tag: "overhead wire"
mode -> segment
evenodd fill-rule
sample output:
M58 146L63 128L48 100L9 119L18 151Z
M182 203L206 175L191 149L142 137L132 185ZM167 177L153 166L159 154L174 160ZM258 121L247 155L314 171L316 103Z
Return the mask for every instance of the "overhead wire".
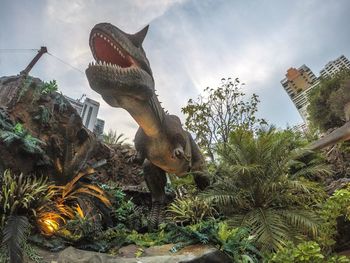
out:
M7 49L0 48L0 52L3 53L7 53L22 52L26 52L30 51L30 52L34 51L38 51L40 49L21 49L9 48L11 49L7 48Z
M49 52L46 53L59 61L64 64L83 74L85 75L85 73L78 68L74 66L73 66L67 62L56 56Z
M10 48L0 48L0 53L11 53L26 52L39 51L39 49L28 49ZM60 62L65 65L70 67L75 70L85 75L85 74L83 71L67 62L55 55L49 52L46 52L46 53Z

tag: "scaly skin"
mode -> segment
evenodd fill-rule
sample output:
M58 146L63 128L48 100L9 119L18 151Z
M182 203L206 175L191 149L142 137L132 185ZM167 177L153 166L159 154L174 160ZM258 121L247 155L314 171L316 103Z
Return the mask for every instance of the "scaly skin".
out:
M107 103L113 107L119 107L127 110L134 119L140 126L135 137L135 147L137 151L135 162L143 163L146 182L151 192L153 205L150 222L151 228L156 226L161 221L160 216L165 200L164 186L166 182L165 177L166 172L181 176L194 171L196 184L202 189L209 184L208 179L202 175L205 169L204 160L190 134L183 129L180 120L177 116L165 114L155 94L154 81L149 62L142 47L142 43L146 35L148 27L133 35L128 34L108 23L102 23L96 25L92 30L90 36L90 48L97 63L91 63L85 71L91 88L100 94Z

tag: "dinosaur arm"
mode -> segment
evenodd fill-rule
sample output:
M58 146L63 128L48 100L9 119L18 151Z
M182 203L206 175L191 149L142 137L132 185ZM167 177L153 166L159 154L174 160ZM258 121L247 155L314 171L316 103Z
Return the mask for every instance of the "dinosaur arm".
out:
M192 163L191 172L193 173L195 182L197 186L200 190L203 190L210 185L209 173L207 172L207 168L205 162L205 161L201 153L199 148L193 139L190 133L188 133L189 138L191 147Z

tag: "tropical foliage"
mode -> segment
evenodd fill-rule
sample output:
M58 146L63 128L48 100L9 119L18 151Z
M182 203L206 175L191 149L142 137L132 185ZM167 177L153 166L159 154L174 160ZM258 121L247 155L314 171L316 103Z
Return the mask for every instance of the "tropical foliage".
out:
M233 262L258 262L261 258L261 254L254 245L254 236L251 236L247 230L242 228L232 228L227 225L227 223L210 220L200 222L200 223L187 226L181 226L171 223L162 225L160 230L155 233L140 234L134 231L124 237L125 243L133 243L142 247L146 247L171 243L176 244L169 250L174 253L186 246L193 244L210 244L218 248L232 258Z
M33 154L42 154L43 152L42 147L45 143L34 137L30 134L28 130L25 129L21 123L17 123L9 130L0 130L0 139L4 142L6 146L11 146L15 144L18 144L20 148L21 149L25 152Z
M51 80L53 81L45 82L40 86L40 93L43 94L49 94L57 91L58 90L58 86L56 80Z
M320 211L320 216L323 220L322 219L323 224L320 227L320 236L318 237L318 241L324 251L330 252L335 244L335 238L337 234L337 219L342 216L348 221L350 220L350 184L346 188L337 190L334 192L332 196L327 199L322 206L322 208Z
M12 174L8 169L4 172L0 195L0 205L1 209L0 220L0 230L2 230L2 242L6 247L11 262L22 262L23 254L22 249L25 242L27 233L30 226L30 219L32 222L36 215L36 208L51 199L51 195L48 191L48 185L46 180L42 178L37 178L21 174L19 175Z
M60 227L66 224L66 220L70 219L74 219L78 216L80 218L86 218L84 213L88 213L88 211L83 212L80 207L79 202L85 197L90 197L94 198L105 205L110 207L111 205L110 201L101 188L95 185L78 181L83 177L92 173L92 170L91 170L81 172L65 185L60 186L56 185L49 185L49 192L52 197L50 201L45 203L44 205L37 209L37 223L41 231L45 235L52 235L60 229ZM90 215L91 218L94 215Z
M110 129L107 134L105 134L103 135L103 139L104 143L111 145L115 145L122 144L125 142L124 134L123 133L119 134L117 134L117 132Z
M254 94L246 100L239 80L223 79L219 88L205 90L206 95L188 103L183 112L187 114L186 127L195 134L199 144L211 160L209 171L212 175L212 183L203 193L196 189L193 177L189 174L180 178L170 175L166 188L167 196L173 198L166 208L166 221L153 232L146 232L150 198L143 198L149 193L137 192L132 199L129 195L133 190L123 191L116 181L96 182L96 171L86 166L92 147L88 138L79 149L74 147L72 138L76 135L75 124L77 115L72 115L63 135L63 153L52 158L56 179L62 179L60 185L49 185L45 179L31 175L15 175L7 170L0 178L0 222L1 240L4 245L0 249L0 262L22 262L24 252L37 263L41 259L30 246L30 241L50 249L60 249L67 245L73 245L78 248L116 254L121 246L135 244L139 247L134 256L142 256L145 247L173 243L170 251L174 253L190 244L210 244L223 252L235 262L270 262L274 263L331 262L350 262L346 257L334 255L339 235L339 219L349 224L350 214L350 186L337 190L330 196L325 194L326 185L333 177L323 153L316 153L307 149L311 137L290 129L280 130L265 125L265 121L256 117L258 97ZM329 102L329 115L323 115L323 123L319 121L322 111L315 121L321 130L344 121L343 109L347 101L346 78L341 77L337 80L332 79L322 80L317 94L324 96L323 100ZM7 146L17 145L24 153L43 153L44 144L33 136L19 123L15 124L8 115L0 109L0 143ZM54 97L56 101L53 110L40 106L33 119L44 125L50 122L53 114L66 111L66 100L61 96L51 96L58 88L54 81L37 87L33 94L42 100ZM122 148L125 138L111 130L104 137L104 143ZM327 158L336 149L345 154L349 147L340 147L327 151ZM27 89L35 83L28 77L22 84ZM337 88L334 93L325 88L326 84ZM339 94L345 100L335 106ZM339 176L349 174L343 170ZM339 119L329 120L332 116Z
M215 208L209 203L203 201L197 196L189 196L191 197L180 198L176 198L169 206L167 211L170 213L169 218L174 222L182 224L184 223L195 224L199 223L207 219L214 219L217 214Z
M273 130L261 131L255 136L253 132L242 129L238 129L231 133L229 141L224 151L219 149L221 163L219 172L221 176L204 194L205 200L218 207L221 212L229 217L231 226L243 226L249 228L256 236L256 240L262 250L275 250L281 248L290 240L295 241L301 236L314 237L318 235L318 228L319 220L313 210L316 205L323 200L322 190L314 183L304 178L316 175L326 175L331 173L324 164L310 161L308 166L303 163L303 159L308 152L294 147L299 143L292 133Z
M300 243L296 246L292 243L288 243L284 248L280 249L277 253L272 255L268 260L268 262L275 263L307 263L311 262L326 263L349 263L350 261L347 257L334 255L328 257L323 254L319 245L319 244L314 241L307 241Z

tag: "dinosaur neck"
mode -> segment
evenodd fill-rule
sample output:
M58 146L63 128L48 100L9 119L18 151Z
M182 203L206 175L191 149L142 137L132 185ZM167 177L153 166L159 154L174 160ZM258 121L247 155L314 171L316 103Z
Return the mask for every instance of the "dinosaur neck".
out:
M161 127L162 125L165 117L165 113L164 110L161 105L158 99L156 94L154 94L150 99L148 102L149 105L151 109L154 114L155 118L159 120Z
M146 101L142 101L130 98L131 97L125 97L122 102L122 107L127 110L134 119L143 130L147 136L152 137L157 137L161 133L164 119L165 113L158 100L156 95L154 93L151 98Z

